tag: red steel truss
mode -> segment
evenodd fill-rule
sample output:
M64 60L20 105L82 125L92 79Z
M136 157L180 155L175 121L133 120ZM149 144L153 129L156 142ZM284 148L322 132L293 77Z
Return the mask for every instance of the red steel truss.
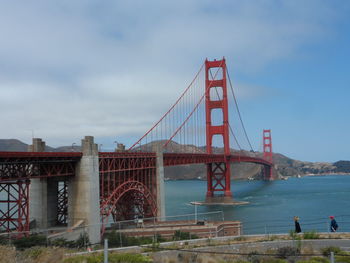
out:
M211 163L207 164L207 197L213 197L215 191L222 192L224 196L232 196L230 185L230 168L229 161L226 157L230 155L229 136L228 105L227 94L226 71L226 63L224 58L223 60L205 61L205 73L206 77L205 86L205 97L206 119L206 138L207 154L212 154L212 142L214 134L222 137L224 146L224 155L225 157L220 164L213 164ZM212 125L212 109L220 109L222 113L222 117L223 121L222 125ZM211 95L211 90L218 88L222 90L222 98L217 98L220 100L212 100ZM213 67L216 71L215 75L213 76L210 71Z
M68 212L68 191L67 186L68 188L67 181L65 180L63 181L59 181L58 184L58 190L57 203L58 201L57 210L57 224L60 225L65 225L67 224Z
M157 199L156 184L156 153L130 153L124 152L122 153L99 153L100 187L100 209L103 224L102 233L111 215L114 221L133 219L139 217L155 217L157 213L156 197Z
M32 152L0 152L0 182L11 181L21 179L40 178L60 176L73 176L75 173L75 164L81 157L83 153L66 153Z
M10 233L12 231L27 234L29 230L29 188L30 180L20 180L15 182L0 183L0 193L1 191L0 200L0 229Z
M29 191L30 179L35 178L45 178L67 176L75 176L75 165L82 155L82 153L73 153L25 152L0 152L0 187L1 197L0 203L5 204L0 207L0 230L28 233L29 229ZM59 193L58 217L58 221L64 223L67 217L67 210L66 185L63 191Z

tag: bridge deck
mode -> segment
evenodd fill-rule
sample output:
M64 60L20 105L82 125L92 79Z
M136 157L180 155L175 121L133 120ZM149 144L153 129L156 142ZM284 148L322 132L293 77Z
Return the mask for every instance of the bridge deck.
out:
M0 152L0 182L4 182L34 178L65 176L73 176L75 173L75 163L80 160L82 153L78 152Z

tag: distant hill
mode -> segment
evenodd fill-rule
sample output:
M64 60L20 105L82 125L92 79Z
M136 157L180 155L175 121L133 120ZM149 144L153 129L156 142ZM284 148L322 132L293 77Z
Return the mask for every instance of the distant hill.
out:
M0 151L27 151L28 147L28 145L16 139L0 139Z
M276 172L278 177L292 177L308 175L312 174L317 175L339 173L350 173L350 161L340 161L335 163L323 162L306 162L295 160L278 153L273 153L273 159L275 164ZM197 165L188 165L172 167L165 167L165 176L169 179L206 179L206 171L204 163ZM245 179L249 177L259 179L262 175L262 170L260 165L247 163L235 163L231 165L232 178L237 179ZM175 142L170 142L168 147L167 152L182 152L205 153L205 147L200 147L198 148L192 145L181 145ZM151 151L159 147L166 142L164 141L156 141L145 145L135 150ZM241 151L231 149L232 153L245 155L262 158L263 153L259 152ZM223 153L223 148L213 147L213 153Z
M28 144L24 143L19 140L15 139L0 139L0 151L20 152L27 152L28 150ZM77 151L81 151L81 147L79 146L74 146L72 149L72 146L62 146L57 148L49 147L51 146L46 146L45 151L50 152L66 152Z
M336 162L333 164L336 168L336 172L339 173L350 173L350 161L342 161L344 160Z
M350 173L350 161L339 161L334 163L322 162L305 162L292 159L278 153L274 153L273 155L277 176L282 177L301 176L311 174L320 175L318 174L341 173ZM187 165L171 167L165 167L165 177L168 179L174 179L178 180L185 179L206 179L206 168L205 164L198 164L194 165ZM235 163L231 165L232 179L245 179L249 177L259 179L262 175L262 168L260 165L248 163ZM0 139L0 151L27 151L28 145L16 139ZM193 145L182 145L175 142L170 142L166 152L181 152L204 153L206 152L205 147L197 147ZM45 151L52 152L62 152L81 151L81 146L63 146L55 148L47 146ZM164 141L154 141L135 149L135 151L154 151L166 142ZM237 154L241 153L242 154L257 157L263 157L261 152L238 151L232 148L230 152ZM223 148L213 147L213 153L223 153Z

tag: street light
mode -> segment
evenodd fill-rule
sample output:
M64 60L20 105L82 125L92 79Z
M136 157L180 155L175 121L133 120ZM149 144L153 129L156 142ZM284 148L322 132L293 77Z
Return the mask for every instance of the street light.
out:
M76 145L76 143L72 143L71 151L74 152L74 145Z

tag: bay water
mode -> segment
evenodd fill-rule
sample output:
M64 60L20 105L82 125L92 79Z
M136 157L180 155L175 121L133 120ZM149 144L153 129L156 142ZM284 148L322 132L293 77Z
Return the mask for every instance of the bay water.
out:
M315 231L320 232L329 232L330 215L335 216L339 226L338 232L350 232L350 176L344 175L329 175L325 176L310 176L299 178L290 178L286 180L278 180L270 182L260 181L243 181L235 180L231 181L231 189L235 200L250 202L246 205L232 206L194 206L189 203L193 201L204 201L206 192L206 181L193 180L165 181L166 216L170 216L167 220L178 219L194 219L196 214L198 220L238 220L242 222L244 234L264 234L287 233L294 228L293 216L300 216L300 224L303 232Z

